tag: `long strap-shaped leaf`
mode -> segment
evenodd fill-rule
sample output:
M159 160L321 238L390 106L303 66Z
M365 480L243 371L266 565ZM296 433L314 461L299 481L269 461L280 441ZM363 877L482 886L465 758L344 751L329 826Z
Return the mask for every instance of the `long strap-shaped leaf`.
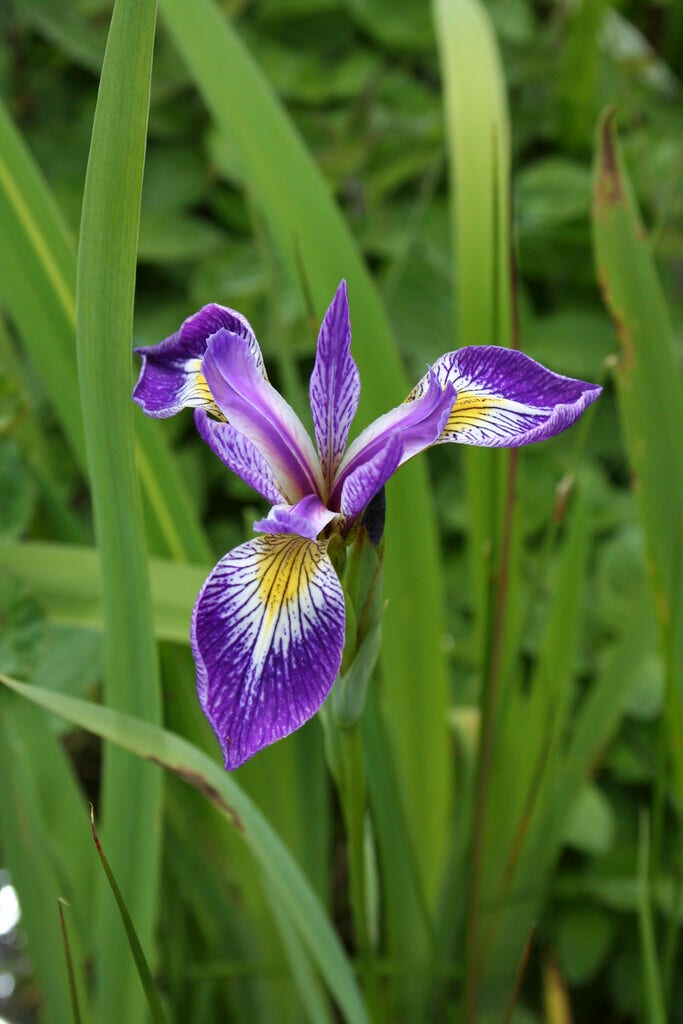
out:
M348 279L354 336L354 351L364 383L359 422L393 407L406 395L406 385L394 339L375 287L325 182L261 72L213 0L161 0L160 9L165 23L212 116L237 147L246 178L294 279L299 279L299 266L303 266L317 314L321 317L342 276ZM434 521L425 464L419 461L403 469L390 488L385 588L391 604L384 624L383 663L387 679L386 710L406 798L409 831L416 846L419 866L431 897L436 896L445 847L450 778L445 717L447 694L444 661L441 649L443 614L442 591ZM423 779L429 779L429 799L425 800Z
M451 184L452 245L456 269L458 345L512 343L509 207L510 156L509 127L503 72L492 23L481 0L432 0L440 55ZM500 849L489 826L496 817L490 794L505 662L509 649L510 609L515 607L514 573L509 570L514 534L513 476L509 476L509 453L471 448L465 454L469 534L468 541L476 655L480 678L481 737L473 796L471 854L467 861L470 876L467 886L467 933L466 1022L475 1020L480 976L480 922L486 865L492 861L490 850Z
M0 546L0 570L22 579L37 593L53 621L95 630L102 630L102 575L97 550L90 547L40 542L24 542ZM189 623L196 596L209 570L165 559L153 558L149 560L151 596L155 634L158 640L168 640L181 644L189 644Z
M604 115L599 130L593 198L593 229L598 276L606 303L618 329L621 351L615 374L623 429L633 472L638 482L637 496L651 561L655 601L661 625L669 680L669 716L672 759L676 770L679 810L683 810L683 445L683 392L670 319L650 248L623 164L612 113Z
M118 711L40 688L23 684L0 674L0 682L37 704L149 761L162 765L201 791L235 827L250 850L297 930L302 943L335 997L347 1021L363 1024L368 1020L352 970L336 935L316 895L287 849L261 813L231 776L215 761L185 740L154 725Z
M451 186L451 234L456 276L457 345L488 344L510 345L511 341L510 252L509 230L510 132L502 67L493 28L484 4L476 0L433 0L436 33L439 46ZM491 582L497 566L506 460L504 452L470 449L465 453L472 593L478 666L484 674L490 637L493 591Z
M157 0L116 0L99 88L84 194L77 272L77 348L82 411L103 587L105 692L108 703L151 721L160 721L160 691L141 507L136 473L132 407L130 400L130 352L138 233ZM117 749L106 748L102 776L102 816L109 853L144 948L152 948L156 920L161 837L162 776L158 770ZM100 892L97 948L98 1020L103 1024L141 1024L145 1017L145 1002L110 892Z

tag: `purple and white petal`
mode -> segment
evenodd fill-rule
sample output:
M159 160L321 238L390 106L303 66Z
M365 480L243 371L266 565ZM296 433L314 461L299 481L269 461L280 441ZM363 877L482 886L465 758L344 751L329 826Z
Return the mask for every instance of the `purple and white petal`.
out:
M322 322L319 334L315 362L310 381L310 401L318 450L326 484L330 486L344 453L351 425L357 409L360 393L360 378L355 362L350 354L351 332L346 282L342 280Z
M243 435L231 424L213 419L202 409L197 409L194 414L195 424L200 435L222 462L245 482L260 494L272 505L279 504L283 499L275 477L267 462L250 440Z
M455 401L455 390L449 383L443 388L436 375L429 373L425 386L418 396L414 392L399 406L377 419L358 436L348 449L339 468L328 504L334 509L340 500L344 482L361 466L375 459L387 446L396 434L401 438L402 450L398 466L435 442L442 432Z
M235 769L262 748L295 731L317 712L332 687L340 666L344 639L344 600L341 585L323 544L291 535L265 535L228 552L209 576L195 603L191 631L191 643L197 670L197 687L200 703L221 745L227 770Z
M308 495L294 506L279 504L272 508L267 517L254 523L254 529L259 532L274 534L281 533L295 534L315 541L320 533L338 514L330 510L325 506L317 495Z
M602 391L602 387L554 373L521 352L494 346L471 346L443 355L432 368L442 385L450 384L457 390L457 398L438 442L450 441L488 447L515 447L550 438L572 425L585 409L596 400ZM419 394L426 382L424 377L413 392Z
M187 341L196 345L203 344L202 355L206 350L207 344L211 336L222 328L238 335L244 339L253 355L262 374L266 376L265 368L262 354L255 335L248 321L243 315L236 311L218 304L212 303L204 307L185 321L180 331Z
M202 362L210 336L223 327L243 336L264 376L263 360L257 341L247 320L234 310L211 303L185 320L179 331L155 346L138 347L134 350L142 359L141 371L133 393L133 398L147 415L157 418L171 417L185 407L197 407L205 409L218 418L223 418L214 401L202 370Z
M268 463L287 502L293 504L310 493L321 493L323 484L320 463L309 436L293 409L262 375L248 344L238 335L222 329L211 337L203 363L203 371L214 399L224 415L237 430L251 441Z
M386 445L369 461L360 465L345 478L341 489L340 508L342 514L348 520L353 520L362 513L400 464L403 448L401 436L395 433L389 439Z

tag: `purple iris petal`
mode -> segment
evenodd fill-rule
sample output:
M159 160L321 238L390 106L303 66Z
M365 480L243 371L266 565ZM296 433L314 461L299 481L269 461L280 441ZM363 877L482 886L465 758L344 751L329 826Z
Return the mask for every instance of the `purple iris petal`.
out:
M319 493L322 487L322 476L319 461L308 434L293 410L280 394L263 377L249 347L241 337L226 330L220 330L211 338L203 363L203 370L212 394L221 411L240 433L246 436L260 452L270 466L287 501L292 504L311 493Z
M360 379L356 365L350 353L351 333L346 281L342 280L323 320L319 334L315 362L310 381L310 401L318 449L326 484L330 486L343 455L351 425L357 409L360 393Z
M294 506L279 504L272 508L268 517L254 523L254 529L259 532L274 534L281 533L295 534L315 541L320 533L338 514L326 508L317 495L308 495Z
M450 384L457 390L457 399L438 442L452 441L488 447L514 447L550 438L570 426L601 393L602 387L555 374L521 352L493 346L471 346L441 356L432 369L442 385ZM412 394L419 394L427 385L427 378L423 378Z
M360 465L345 477L341 491L340 505L342 514L348 519L354 519L365 509L395 471L400 463L403 450L402 440L398 433L389 437L385 446L370 460Z
M234 310L211 303L185 320L180 330L157 345L136 348L135 352L142 357L141 371L133 393L133 398L148 415L157 418L171 417L185 407L203 407L215 414L218 412L203 375L201 365L209 337L222 327L243 336L263 374L263 361L257 341L247 320Z
M330 690L340 666L344 637L344 600L341 585L323 545L300 537L282 534L259 537L229 552L210 574L196 602L191 626L191 643L197 670L197 687L200 703L221 745L227 770L234 769L262 748L295 730L316 713Z
M210 418L204 409L197 409L194 414L195 424L200 435L218 457L222 461L246 483L259 493L271 504L277 504L284 500L274 475L265 459L249 439L239 433L233 425Z
M369 462L382 452L396 435L400 437L402 449L399 466L435 442L443 430L456 398L455 389L448 382L443 389L436 376L430 372L425 386L418 397L411 397L393 410L381 416L362 432L350 446L339 468L329 503L334 509L340 500L344 483L359 467Z

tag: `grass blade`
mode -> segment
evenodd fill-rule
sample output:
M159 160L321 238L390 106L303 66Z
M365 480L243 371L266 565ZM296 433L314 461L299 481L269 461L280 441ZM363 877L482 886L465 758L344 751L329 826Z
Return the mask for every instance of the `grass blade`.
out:
M0 682L29 700L104 738L141 757L162 765L199 790L237 830L251 851L298 932L300 938L337 1001L347 1021L365 1024L368 1020L350 964L318 898L284 845L258 809L233 778L214 760L181 738L150 723L118 711L21 683L0 674Z
M130 384L130 351L138 232L156 12L156 0L116 0L101 77L85 185L78 260L77 291L77 348L81 399L97 540L101 559L104 624L104 671L107 702L153 721L160 721L160 684L152 620L141 504L137 484ZM104 828L122 886L145 947L152 947L156 917L161 837L162 773L117 749L105 749L101 787ZM98 1017L102 1024L137 1024L145 1019L145 1007L129 952L117 926L116 910L103 889L98 907L99 934L96 949Z
M81 1017L75 978L70 945L64 913L64 907L69 905L61 898L57 899L65 958L73 1018L74 1024L81 1024Z
M146 999L151 1016L155 1024L167 1024L167 1020L162 1008L152 975L126 904L113 872L106 857L97 833L94 820L94 810L91 804L90 812L91 826L93 838L105 875L118 907L129 945Z
M666 1024L667 1018L659 966L660 962L657 951L652 910L649 875L649 854L650 834L648 818L646 812L641 812L638 848L638 918L642 958L643 982L646 1010L646 1018L649 1024Z

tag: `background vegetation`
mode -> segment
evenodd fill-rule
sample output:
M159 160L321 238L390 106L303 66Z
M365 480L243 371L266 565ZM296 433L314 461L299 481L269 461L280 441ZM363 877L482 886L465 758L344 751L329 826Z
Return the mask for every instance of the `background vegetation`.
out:
M2 687L0 697L0 893L18 890L22 918L0 940L0 1016L12 1022L73 1020L56 900L63 896L83 1017L101 1024L145 1021L145 999L115 906L92 847L87 802L92 800L106 851L151 964L169 1021L377 1021L658 1022L683 1020L683 832L683 400L680 382L683 251L683 6L672 1L534 3L529 0L160 0L156 39L154 2L119 0L102 69L113 4L104 0L4 0L0 18L0 670L58 718ZM259 502L197 439L189 415L153 424L131 405L131 342L155 344L206 301L237 307L254 325L272 375L304 419L317 324L341 276L348 278L355 351L364 387L358 426L396 404L433 358L464 343L515 343L557 371L606 385L600 403L570 433L517 455L440 447L389 485L384 647L363 725L369 800L367 832L369 937L355 935L349 911L346 845L317 720L228 778L195 701L187 629L196 591L218 556L250 535Z

